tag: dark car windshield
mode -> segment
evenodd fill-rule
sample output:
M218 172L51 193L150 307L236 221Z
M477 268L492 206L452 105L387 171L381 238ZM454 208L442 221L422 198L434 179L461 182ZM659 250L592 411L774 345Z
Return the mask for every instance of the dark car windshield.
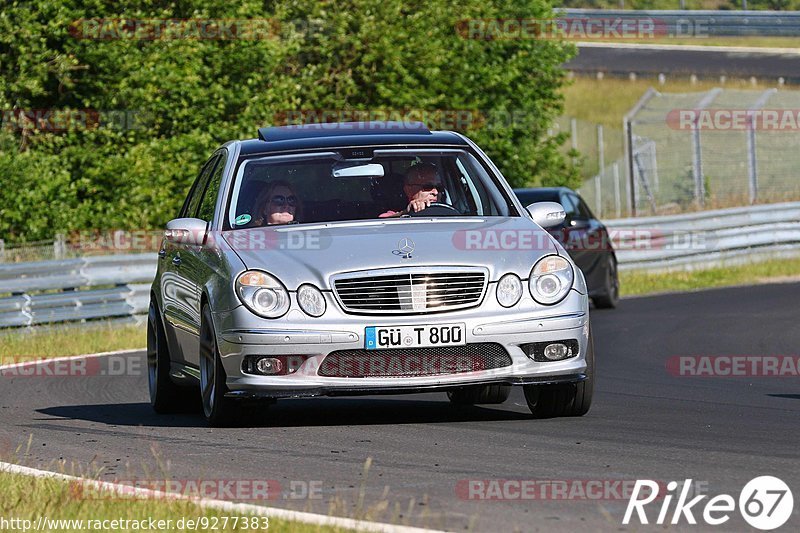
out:
M256 227L275 224L314 223L373 219L401 215L409 203L409 196L421 190L435 189L436 201L446 207L431 208L431 216L509 216L517 212L478 160L466 151L454 149L386 150L376 149L370 159L346 160L338 153L331 152L286 156L251 157L240 161L227 214L227 227L235 229ZM347 169L352 167L357 175L348 175Z

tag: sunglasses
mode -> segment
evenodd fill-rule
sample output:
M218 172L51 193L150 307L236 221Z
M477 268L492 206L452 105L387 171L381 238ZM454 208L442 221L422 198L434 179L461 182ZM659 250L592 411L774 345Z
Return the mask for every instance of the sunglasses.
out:
M433 189L442 190L444 185L440 182L429 182L425 183L412 183L408 185L420 188L423 190L431 190Z
M287 197L282 195L276 195L271 198L270 203L273 205L282 207L287 205L290 207L297 207L297 197L293 195Z

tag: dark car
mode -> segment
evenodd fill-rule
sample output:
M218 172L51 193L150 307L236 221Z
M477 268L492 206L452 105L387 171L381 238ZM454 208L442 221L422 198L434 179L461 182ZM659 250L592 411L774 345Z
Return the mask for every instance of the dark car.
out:
M559 240L585 275L590 297L597 308L615 308L619 295L619 287L616 256L607 229L593 214L581 197L574 191L566 187L553 188L537 188L515 189L515 193L523 205L546 201L558 202L564 207L566 218L563 224L547 229L551 234Z

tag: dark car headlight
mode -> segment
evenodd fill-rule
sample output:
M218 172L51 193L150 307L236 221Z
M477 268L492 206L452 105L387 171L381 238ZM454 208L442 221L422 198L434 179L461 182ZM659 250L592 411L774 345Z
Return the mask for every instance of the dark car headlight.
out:
M536 302L546 305L553 305L563 300L572 287L574 280L574 274L572 266L569 261L562 257L554 255L542 257L536 264L531 273L529 281L529 291Z
M250 311L264 318L278 318L284 315L289 310L290 304L289 293L278 279L264 272L251 270L242 273L236 280L236 292L241 301Z

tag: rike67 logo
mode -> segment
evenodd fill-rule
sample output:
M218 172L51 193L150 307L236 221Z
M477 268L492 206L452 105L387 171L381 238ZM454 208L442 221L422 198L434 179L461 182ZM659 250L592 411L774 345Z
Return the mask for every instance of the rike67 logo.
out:
M662 494L660 490L661 486L658 482L650 480L637 480L621 523L628 526L635 512L640 524L650 524L645 506L657 500L661 503L655 523L659 525L669 524L676 525L685 519L688 524L697 524L697 514L706 524L714 526L726 524L737 507L737 502L732 495L720 494L702 502L709 496L702 494L689 499L692 483L692 479L686 479L682 486L676 481L669 482L666 486L666 493ZM743 518L751 527L761 530L773 530L785 524L791 516L793 509L793 495L788 485L778 478L771 476L760 476L749 481L740 492L738 499L738 509ZM671 510L673 500L677 501Z

